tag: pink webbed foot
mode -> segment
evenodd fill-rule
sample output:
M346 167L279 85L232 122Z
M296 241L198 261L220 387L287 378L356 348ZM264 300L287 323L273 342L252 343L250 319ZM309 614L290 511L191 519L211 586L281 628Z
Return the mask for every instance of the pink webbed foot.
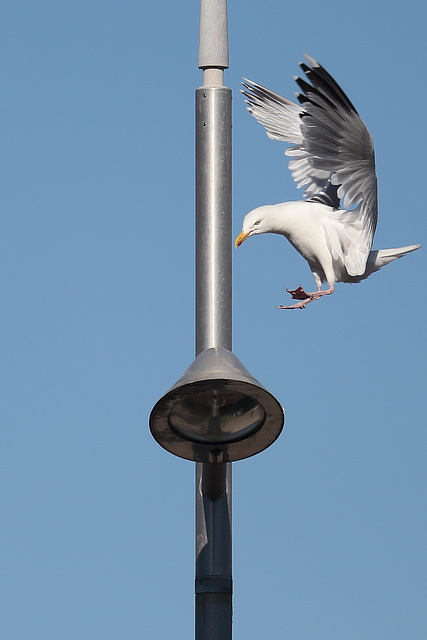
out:
M305 300L311 296L312 294L308 293L307 294L301 285L297 288L298 289L292 290L286 289L287 292L290 293L292 298L294 299L301 300Z
M305 292L301 285L297 289L293 290L286 289L286 291L291 294L291 298L299 300L299 302L293 305L287 306L282 305L275 307L278 309L304 309L308 303L318 299L325 295L331 295L334 291L334 287L332 284L328 289L323 291L320 289L316 292Z

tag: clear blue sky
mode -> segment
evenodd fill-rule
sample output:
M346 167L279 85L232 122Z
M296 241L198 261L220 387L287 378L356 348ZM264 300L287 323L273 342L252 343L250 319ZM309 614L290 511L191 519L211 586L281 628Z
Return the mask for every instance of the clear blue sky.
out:
M158 446L148 431L149 410L194 358L194 91L203 81L197 66L199 2L4 0L0 10L1 88L0 294L1 540L1 636L7 640L138 640L186 640L193 636L194 550L194 464L174 458ZM286 427L276 444L255 458L234 464L234 633L236 639L349 640L422 640L426 630L426 346L426 248L390 265L361 285L338 285L334 295L295 313L275 310L287 300L286 287L313 286L309 267L282 237L268 235L250 239L234 255L234 351L247 367L286 407ZM257 205L298 198L280 143L269 141L260 125L247 114L239 90L242 75L291 97L296 88L293 78L305 51L320 60L349 95L374 137L379 183L380 214L375 248L426 243L426 7L425 2L296 2L231 0L229 4L230 69L224 78L233 91L234 235L240 232L243 215Z

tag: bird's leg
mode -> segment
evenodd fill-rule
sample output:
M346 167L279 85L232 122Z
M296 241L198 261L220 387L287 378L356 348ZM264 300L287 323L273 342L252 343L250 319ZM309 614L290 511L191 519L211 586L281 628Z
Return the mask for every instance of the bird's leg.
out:
M287 306L280 305L275 308L279 309L301 309L305 308L307 304L325 295L331 295L334 291L334 285L330 285L330 287L326 290L321 290L321 284L318 284L318 292L305 292L301 285L295 290L286 290L291 294L292 298L300 300L299 302L293 305Z

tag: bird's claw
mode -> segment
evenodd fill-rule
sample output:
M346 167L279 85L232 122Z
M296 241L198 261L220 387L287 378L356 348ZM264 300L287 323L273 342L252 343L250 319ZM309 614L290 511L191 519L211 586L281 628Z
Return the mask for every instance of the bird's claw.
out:
M286 289L286 291L291 294L292 298L300 301L290 306L278 306L275 308L282 309L300 309L305 308L307 304L315 300L317 300L326 295L331 295L334 291L334 285L330 285L329 289L323 291L319 288L318 292L305 292L301 285L297 289L293 290Z
M293 305L287 306L282 305L275 307L278 309L302 309L306 308L306 304L312 300L314 294L308 293L307 294L301 285L294 290L285 289L289 293L290 293L293 299L299 300L299 302Z

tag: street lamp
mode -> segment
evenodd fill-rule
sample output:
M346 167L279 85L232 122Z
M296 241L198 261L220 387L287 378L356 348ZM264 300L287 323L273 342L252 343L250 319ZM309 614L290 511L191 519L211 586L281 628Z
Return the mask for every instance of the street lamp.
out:
M226 463L247 458L262 451L275 441L283 428L283 410L278 402L245 368L233 353L223 348L211 348L202 352L169 391L155 404L150 417L150 428L153 436L162 447L177 456L200 463Z
M273 443L283 428L284 412L277 400L249 373L232 352L231 213L231 90L223 85L224 69L228 68L227 0L201 0L199 52L199 66L203 71L203 84L196 92L196 358L180 379L155 405L150 416L150 430L159 444L174 455L196 462L196 523L195 640L232 640L232 539L231 528L232 462L255 455Z

